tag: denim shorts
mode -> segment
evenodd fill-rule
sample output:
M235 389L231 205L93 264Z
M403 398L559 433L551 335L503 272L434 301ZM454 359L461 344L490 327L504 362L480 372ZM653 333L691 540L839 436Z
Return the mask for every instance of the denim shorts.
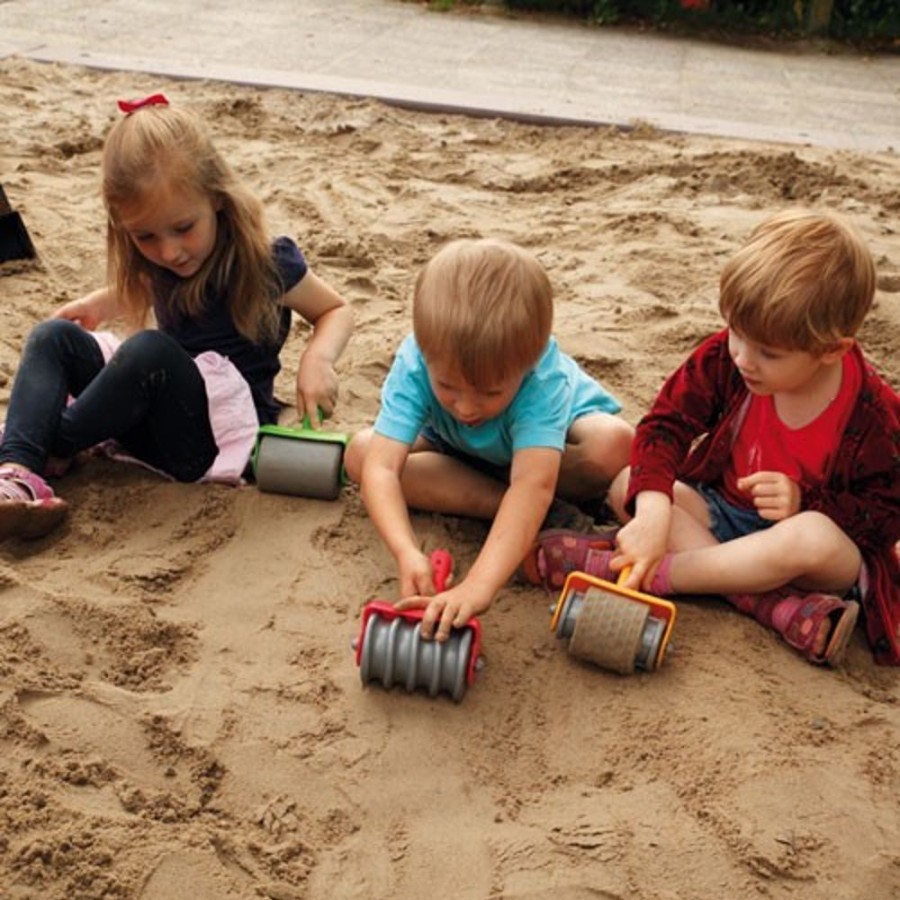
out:
M711 520L710 530L719 542L723 543L771 527L775 522L761 517L756 510L739 507L731 504L717 491L700 483L691 485L705 500Z

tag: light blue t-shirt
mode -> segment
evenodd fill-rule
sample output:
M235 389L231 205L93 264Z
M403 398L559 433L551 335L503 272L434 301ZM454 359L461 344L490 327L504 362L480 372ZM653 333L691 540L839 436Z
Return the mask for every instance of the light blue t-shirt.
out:
M578 366L574 360L560 350L555 339L551 338L536 366L525 376L519 390L508 407L498 416L473 427L461 424L442 408L432 389L425 360L412 334L402 342L382 389L381 406L374 427L377 433L411 446L424 427L428 426L449 445L461 452L499 466L510 466L514 452L533 447L547 447L563 451L568 430L576 419L595 412L618 413L621 409L619 402Z

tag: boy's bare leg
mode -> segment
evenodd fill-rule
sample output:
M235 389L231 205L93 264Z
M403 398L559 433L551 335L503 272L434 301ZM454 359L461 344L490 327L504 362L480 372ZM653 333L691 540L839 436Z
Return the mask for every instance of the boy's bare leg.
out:
M456 458L434 451L429 441L419 438L412 447L401 475L401 487L408 506L421 510L490 520L495 516L508 486L472 468ZM355 434L346 452L344 462L349 478L359 483L363 463L373 431L370 427Z
M401 485L407 504L414 509L489 520L494 518L508 486L470 467L456 458L432 451L411 452L407 459L401 479Z
M802 590L842 594L856 582L861 564L859 549L830 519L818 513L808 512L798 514L767 529L727 542L676 553L673 557L669 574L671 586L679 593L720 593L733 601L740 596L758 596L790 584ZM824 618L819 627L812 645L812 655L819 658L825 653L833 623ZM751 610L738 603L745 613ZM774 618L771 626L778 628Z
M803 590L841 593L853 585L858 577L861 561L859 549L828 517L813 511L801 512L764 530L723 543L718 542L709 529L711 524L705 500L694 489L676 482L668 549L673 553L669 575L673 590L679 593L715 594L761 593L792 584ZM622 522L630 519L622 507L628 480L628 470L616 477L609 494L610 503Z
M711 532L708 509L702 496L685 484L675 483L669 548L673 554L669 577L674 591L691 594L753 595L780 588L791 582L801 589L843 592L857 580L861 560L858 549L828 518L815 513L801 514L815 519L792 517L763 531L721 544ZM630 471L624 470L615 480L609 491L609 501L620 520L624 522L630 518L623 507ZM821 623L813 644L813 654L820 657L825 651L832 624L826 620ZM793 539L799 529L808 540L803 544Z
M596 413L581 418L575 421L569 430L561 463L557 492L559 496L573 501L592 499L603 496L618 473L628 464L635 429L621 417L603 413Z
M790 584L803 590L842 593L857 581L861 564L861 555L855 544L827 517L817 512L806 511L774 524L769 528L731 541L674 553L669 574L673 590L683 593L759 594Z

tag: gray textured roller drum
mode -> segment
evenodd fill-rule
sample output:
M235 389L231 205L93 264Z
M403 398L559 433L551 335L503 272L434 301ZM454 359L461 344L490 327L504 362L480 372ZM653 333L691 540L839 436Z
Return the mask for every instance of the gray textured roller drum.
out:
M473 642L473 631L468 628L452 631L446 642L421 639L421 622L408 622L399 618L387 621L377 614L369 618L363 638L360 661L360 676L363 684L377 680L388 690L399 683L410 693L419 688L426 689L432 698L444 690L458 703L466 693L467 675Z
M634 602L596 588L592 588L586 592L583 604L579 612L569 646L569 653L577 658L592 662L604 668L624 674L633 674L642 645L642 637L649 614L649 607L642 603Z
M336 442L266 435L260 441L256 463L256 478L259 489L263 491L296 495L317 499L332 500L337 498L340 492L343 454L344 446Z

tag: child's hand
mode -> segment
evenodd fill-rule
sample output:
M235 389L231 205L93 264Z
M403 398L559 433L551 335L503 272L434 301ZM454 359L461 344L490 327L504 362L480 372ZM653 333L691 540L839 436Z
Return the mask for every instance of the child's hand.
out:
M298 371L296 389L296 399L298 414L301 420L307 415L312 428L316 429L320 428L319 409L326 418L333 413L337 402L339 382L331 362L307 351L301 359Z
M406 597L395 605L397 609L425 608L421 630L422 637L426 639L435 639L440 642L446 641L450 635L451 629L462 627L473 617L486 611L491 606L492 596L485 597L478 591L467 585L465 581L458 586L433 596L414 596Z
M640 589L642 585L649 585L668 547L668 542L671 518L671 506L667 498L662 495L665 501L647 503L653 508L642 510L639 505L636 516L618 531L616 539L617 548L610 567L617 572L628 566L632 569L624 585L633 589Z
M783 473L761 471L737 480L737 487L750 495L757 511L762 518L774 521L780 521L794 515L800 511L802 495L799 485Z
M64 319L71 321L90 331L95 331L106 319L107 311L104 304L94 295L89 295L64 304L53 313L53 318Z
M282 297L282 303L313 325L313 331L299 364L296 385L296 403L300 419L307 415L311 426L317 430L320 426L317 409L327 416L333 413L338 398L338 381L334 367L353 331L353 312L345 300L332 288L312 271L307 271L303 278Z
M398 563L401 597L419 596L430 597L435 592L432 566L429 557L417 549L413 549L398 558Z

